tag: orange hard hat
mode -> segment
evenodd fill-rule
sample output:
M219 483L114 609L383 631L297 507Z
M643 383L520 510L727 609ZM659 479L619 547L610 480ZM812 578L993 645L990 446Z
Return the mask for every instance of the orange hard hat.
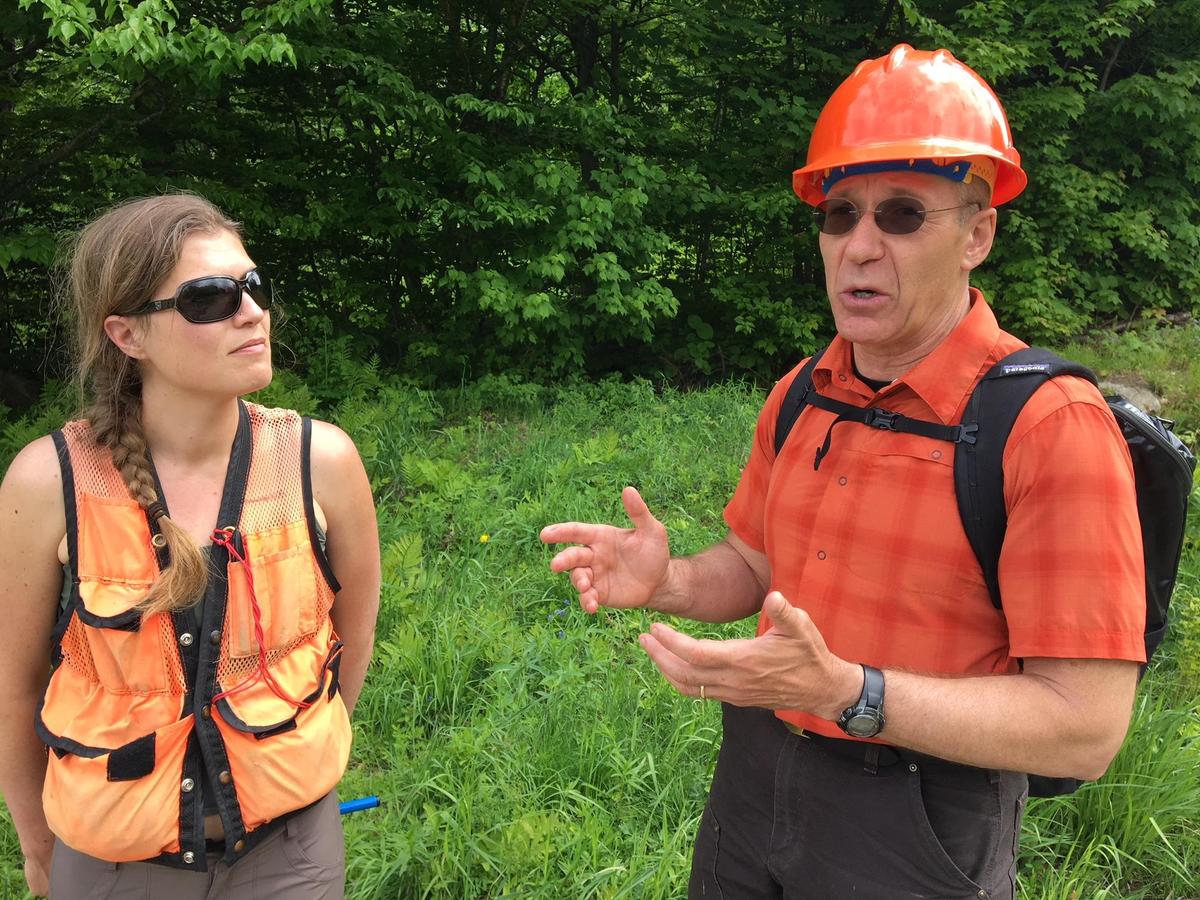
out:
M900 43L885 57L863 61L832 95L819 116L810 141L806 165L793 173L793 190L812 206L823 200L829 185L839 177L861 172L908 168L940 174L959 180L978 175L992 184L992 204L1003 204L1020 194L1027 182L1002 104L986 81L946 50L921 51Z

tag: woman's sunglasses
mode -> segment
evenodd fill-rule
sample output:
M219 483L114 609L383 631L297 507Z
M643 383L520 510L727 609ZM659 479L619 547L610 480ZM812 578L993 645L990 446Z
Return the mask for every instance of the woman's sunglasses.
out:
M210 323L232 318L240 309L244 292L248 293L261 309L269 310L273 304L273 285L255 269L248 272L244 279L237 279L227 276L209 276L183 282L171 298L150 301L127 314L140 315L174 308L188 321L194 323Z
M900 235L916 232L924 223L927 215L979 204L971 203L946 208L927 210L920 201L911 198L897 197L884 200L872 211L859 209L852 203L843 199L823 200L813 212L813 217L820 231L829 235L843 235L853 230L865 213L871 212L879 229L887 234Z

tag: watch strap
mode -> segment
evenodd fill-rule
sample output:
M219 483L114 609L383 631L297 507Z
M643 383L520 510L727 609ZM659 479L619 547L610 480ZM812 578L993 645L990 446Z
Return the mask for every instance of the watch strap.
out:
M863 664L864 680L863 689L857 704L858 707L865 707L881 711L884 699L884 675L880 669Z

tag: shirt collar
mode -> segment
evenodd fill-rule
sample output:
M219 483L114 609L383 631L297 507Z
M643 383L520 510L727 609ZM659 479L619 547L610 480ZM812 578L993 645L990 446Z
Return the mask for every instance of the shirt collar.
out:
M943 423L950 424L958 421L960 410L981 374L990 364L1001 335L997 321L984 296L977 288L969 288L969 312L933 351L912 369L897 379L920 397ZM814 372L814 385L822 391L833 383L869 400L874 396L854 375L851 343L838 335L833 340Z

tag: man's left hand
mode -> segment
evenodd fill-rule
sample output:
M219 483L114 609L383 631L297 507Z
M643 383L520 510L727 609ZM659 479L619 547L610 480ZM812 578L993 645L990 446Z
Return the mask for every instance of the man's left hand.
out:
M697 640L662 623L655 623L648 634L640 635L640 644L670 683L683 695L698 698L711 699L742 706L805 711L833 721L860 696L863 678L860 666L837 657L828 648L819 630L804 610L792 606L778 591L771 591L764 600L763 609L774 625L767 633L753 639Z

